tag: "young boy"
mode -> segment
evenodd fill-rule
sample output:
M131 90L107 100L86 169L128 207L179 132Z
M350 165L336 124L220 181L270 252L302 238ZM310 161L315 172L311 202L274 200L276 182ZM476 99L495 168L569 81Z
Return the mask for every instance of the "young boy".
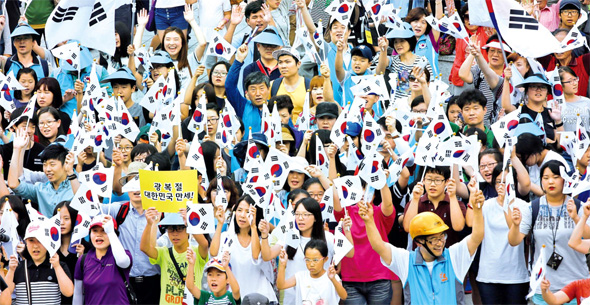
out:
M371 75L369 68L373 59L373 53L371 49L364 45L360 45L352 49L350 53L351 57L350 70L345 70L344 65L343 53L345 48L345 45L343 41L337 41L336 44L337 51L335 59L335 69L337 78L344 91L343 106L353 102L354 96L350 88L354 86L351 76Z
M110 83L113 90L113 95L116 96L120 95L124 103L137 126L141 127L148 123L144 115L144 109L139 103L135 103L132 98L132 94L136 91L136 79L130 69L126 67L122 67L115 72L111 74L102 81L102 83Z
M471 89L463 92L459 97L457 103L461 110L462 115L465 121L465 125L463 132L469 128L475 127L485 131L487 140L485 144L488 148L493 148L494 136L492 130L485 126L484 122L484 118L487 111L487 100L481 91L475 89Z
M229 252L225 252L221 262L215 258L211 259L205 268L205 272L207 275L207 283L211 292L200 289L194 285L194 275L192 266L195 264L195 254L191 249L187 249L187 259L189 267L187 277L187 288L195 298L195 305L221 304L234 305L240 304L240 296L239 285L229 266L230 257ZM231 289L231 292L227 290L228 283Z
M164 219L158 224L166 229L169 238L173 246L171 248L161 247L156 247L156 233L157 229L155 225L159 220L160 214L156 209L152 207L145 212L147 223L141 239L140 248L150 259L150 264L159 265L161 270L161 283L160 304L182 304L185 288L185 282L188 266L186 251L188 249L199 253L197 260L197 264L193 263L190 269L193 274L198 274L198 279L193 279L191 285L196 285L200 290L201 284L200 277L203 273L204 268L208 257L208 244L205 238L201 235L196 238L200 246L196 247L189 247L189 235L186 231L186 221L177 213L167 213Z

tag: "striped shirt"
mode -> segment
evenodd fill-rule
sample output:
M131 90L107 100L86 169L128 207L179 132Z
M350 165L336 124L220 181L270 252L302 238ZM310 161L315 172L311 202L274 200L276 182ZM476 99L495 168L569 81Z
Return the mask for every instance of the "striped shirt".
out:
M47 259L37 267L32 260L27 260L27 267L29 279L31 287L32 304L61 304L61 292L57 280L55 269L52 269L48 259ZM29 304L28 302L25 275L25 261L21 261L15 272L14 278L15 288L15 293L16 297L13 304ZM67 276L71 279L71 274L65 262L60 262L60 264Z
M417 55L412 65L408 65L402 62L399 55L395 55L391 57L390 62L388 69L389 69L391 73L397 74L397 89L393 88L391 89L395 91L395 99L404 98L408 97L411 94L409 77L411 73L413 67L421 61L425 57ZM434 77L431 65L427 62L426 68L430 74L430 81L432 82L435 77Z
M219 297L215 297L213 293L201 289L201 298L194 304L203 305L234 305L242 303L240 299L236 300L234 299L231 291L227 291L223 296Z
M504 77L500 76L496 88L491 89L485 78L483 73L479 67L476 65L471 68L471 72L473 77L473 83L476 89L478 89L485 96L487 101L486 106L486 113L484 116L484 125L489 127L491 124L491 122L495 122L501 108L501 102L500 98L503 85L503 78Z

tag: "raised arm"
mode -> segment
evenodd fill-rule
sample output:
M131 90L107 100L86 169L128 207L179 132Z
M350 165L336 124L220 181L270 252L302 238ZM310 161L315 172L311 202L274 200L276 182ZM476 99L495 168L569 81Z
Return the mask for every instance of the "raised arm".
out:
M257 229L256 218L256 216L257 210L255 206L250 206L249 211L250 216L252 217L252 221L250 225L251 235L250 242L253 260L257 260L260 256L261 250L261 246L259 237Z
M184 18L189 24L195 35L197 39L198 44L195 50L195 57L200 60L202 57L206 48L207 44L206 38L197 22L195 21L193 8L192 5L186 4L185 5Z
M587 227L586 223L590 214L590 206L587 201L587 204L583 208L584 213L581 216L574 229L570 237L568 244L571 248L581 253L585 254L589 253L590 249L590 240L586 239L583 239L583 234L585 227Z
M158 257L158 252L155 246L156 244L156 226L158 222L160 217L160 213L153 207L148 209L145 213L147 223L141 238L140 246L140 250L146 254L149 258L156 260Z
M540 285L542 292L542 296L544 301L549 305L559 305L567 303L571 301L567 294L561 290L555 293L550 292L550 281L545 278L543 278Z
M240 294L240 288L237 280L233 274L233 273L229 265L230 259L230 253L226 250L223 256L222 261L223 266L226 271L226 273L232 293L232 295L235 300L239 300L241 295Z
M262 259L265 261L270 261L278 256L282 246L278 245L270 246L268 239L269 238L270 224L265 220L261 220L258 226L261 233L261 249Z
M63 268L60 264L59 256L56 252L53 257L51 257L49 261L52 267L55 271L58 284L60 291L64 296L69 297L73 296L74 290L74 285L71 279L66 273Z
M418 206L420 198L424 192L424 186L422 182L418 182L414 187L412 194L412 199L410 205L404 213L403 222L404 231L409 232L409 228L411 220L418 214Z
M502 106L506 113L509 113L517 109L516 108L511 102L510 95L510 90L502 90L501 99ZM504 69L504 88L509 88L510 86L510 80L512 76L512 73L511 68L512 64L511 64ZM519 90L516 88L514 88L514 90Z
M215 208L215 217L217 221L217 225L216 230L211 241L210 249L210 253L211 257L215 257L219 254L221 234L222 234L222 230L225 218L225 211L224 211L222 206L218 206L216 207ZM232 232L227 232L230 233Z
M337 41L336 43L337 51L335 59L335 63L336 75L339 82L343 82L346 76L346 72L344 68L343 56L343 52L345 45L346 41L345 43L342 38L341 40Z
M321 76L324 78L323 89L323 91L324 101L329 102L335 102L334 100L333 89L330 77L330 71L329 67L327 63L322 63L320 67Z
M450 178L447 183L447 192L449 196L450 200L450 212L452 228L453 230L458 232L462 231L465 225L465 218L463 214L459 203L456 194L456 183L454 178Z
M469 49L471 54L476 57L475 58L478 66L484 74L484 77L488 84L490 89L494 89L499 85L500 77L491 69L489 65L486 61L481 52L479 41L474 44L476 45L471 45Z
M474 256L476 252L484 237L484 220L482 212L482 208L485 202L485 198L482 191L480 190L476 192L473 204L473 223L472 232L469 236L467 241L467 245L469 249L470 255Z
M387 54L387 50L389 45L387 38L383 37L379 37L378 41L378 45L380 49L380 53L375 73L378 75L384 74L386 69L389 64L389 59Z
M187 250L186 252L188 265L187 270L186 280L185 283L186 287L189 291L194 297L196 299L200 299L201 297L201 290L197 287L195 285L195 278L194 269L196 257L195 253L190 246Z
M316 33L317 29L307 7L307 4L305 0L294 0L295 3L297 7L310 34Z
M232 43L233 38L237 25L240 24L244 17L244 14L243 9L240 5L236 5L232 7L230 22L230 23L227 29L227 31L224 37L224 38L227 42Z
M133 45L134 45L136 49L140 48L142 44L142 39L145 28L149 20L148 10L142 9L141 11L137 13L137 20L136 33L133 40Z
M295 275L288 279L285 279L286 267L288 261L288 257L286 251L283 249L280 250L279 261L279 265L277 277L277 288L280 290L289 289L287 288L295 287L296 283L296 280Z
M508 235L508 240L511 246L516 246L520 244L523 240L525 236L525 234L521 233L520 230L520 226L522 219L521 210L517 207L513 207L512 215L511 219L512 221Z
M386 244L382 239L380 234L376 226L374 221L373 210L373 206L370 202L368 204L363 201L358 203L359 209L358 213L362 220L364 221L368 238L371 245L372 249L378 253L381 258L387 265L391 264L392 260L392 255L391 251Z
M473 75L471 71L471 68L473 64L473 62L475 58L470 52L461 66L458 73L459 77L466 83L471 84L473 83ZM470 47L468 45L468 51Z

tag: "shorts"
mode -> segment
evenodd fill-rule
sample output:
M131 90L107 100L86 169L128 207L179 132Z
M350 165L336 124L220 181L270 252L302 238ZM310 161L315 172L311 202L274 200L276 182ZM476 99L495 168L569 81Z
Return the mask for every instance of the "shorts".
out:
M188 24L184 18L184 6L177 6L179 7L165 8L156 8L155 14L156 30L166 30L167 28L172 26L180 28L182 30L188 29Z

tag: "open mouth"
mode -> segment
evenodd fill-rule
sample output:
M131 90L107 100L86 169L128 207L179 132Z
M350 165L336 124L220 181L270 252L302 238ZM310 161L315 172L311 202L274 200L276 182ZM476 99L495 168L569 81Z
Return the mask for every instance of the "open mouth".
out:
M98 245L102 245L104 243L104 239L100 238L96 238L95 240L95 244Z

